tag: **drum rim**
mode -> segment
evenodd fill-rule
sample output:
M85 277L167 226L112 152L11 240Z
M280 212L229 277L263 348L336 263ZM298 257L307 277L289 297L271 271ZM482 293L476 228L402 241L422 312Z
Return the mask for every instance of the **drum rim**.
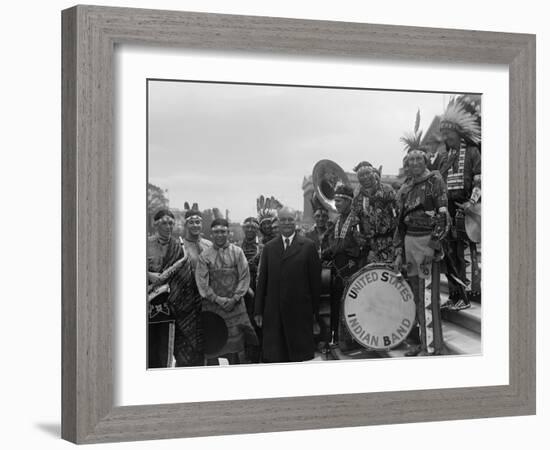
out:
M414 313L411 327L408 333L394 345L382 347L372 347L367 345L356 338L349 325L346 314L346 304L345 300L348 292L351 286L355 281L358 278L370 270L376 269L385 270L396 275L401 273L394 270L394 269L391 265L382 263L372 263L365 266L360 269L348 279L345 285L341 300L342 316L347 329L350 335L353 339L357 343L368 350L381 351L388 351L398 346L403 343L413 329L416 318L416 305L413 309ZM413 291L407 280L403 276L403 280L412 296L414 295Z

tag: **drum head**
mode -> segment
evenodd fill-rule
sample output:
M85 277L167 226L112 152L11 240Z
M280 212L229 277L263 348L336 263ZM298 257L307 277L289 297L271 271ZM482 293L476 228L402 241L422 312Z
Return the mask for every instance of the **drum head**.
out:
M465 217L465 227L466 233L468 237L472 242L477 243L481 242L481 203L476 203L466 212Z
M217 354L222 349L226 343L228 338L228 330L224 319L216 313L209 311L202 311L201 316L204 338L204 353L207 355Z
M367 266L357 273L349 282L344 292L343 305L344 320L349 331L353 338L363 346L370 349L385 350L398 346L407 336L413 327L415 318L415 306L412 289L400 274L384 266Z

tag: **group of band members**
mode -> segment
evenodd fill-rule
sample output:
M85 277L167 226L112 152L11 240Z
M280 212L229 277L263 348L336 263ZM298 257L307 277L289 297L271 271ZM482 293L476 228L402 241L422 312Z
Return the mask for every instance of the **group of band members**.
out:
M165 301L166 315L175 320L174 347L174 358L177 367L216 364L222 357L230 364L266 362L292 362L312 359L314 355L313 335L318 327L317 314L320 291L320 262L315 243L296 232L296 211L283 206L277 212L258 219L249 216L242 224L245 236L240 246L229 242L229 225L226 219L218 218L211 222L212 242L202 237L202 219L200 211L190 210L185 213L185 236L180 242L171 234L175 223L173 213L167 209L159 210L154 217L155 234L148 238L148 279L151 289L165 282L169 285L169 293ZM218 330L206 329L204 321L208 311L223 319L223 327L226 331L222 347L209 352L207 343ZM149 345L148 367L155 368L171 365L168 359L157 356L158 346ZM162 339L150 330L148 340ZM148 310L156 315L158 304ZM166 279L163 274L167 269L171 273Z
M470 242L464 228L464 217L481 199L480 128L471 117L458 103L450 103L440 122L440 129L447 151L433 160L419 142L409 142L404 164L406 179L398 192L381 181L380 169L363 160L354 168L359 184L358 190L343 184L336 186L334 196L337 219L331 223L328 213L319 202L314 209L315 226L304 235L296 230L296 212L284 206L277 213L245 218L242 224L245 237L239 247L229 242L229 225L225 219L215 219L211 224L212 243L202 237L202 219L200 211L186 211L185 238L180 243L171 235L175 216L168 210L161 210L154 217L156 233L148 239L149 282L153 285L159 282L158 275L183 257L185 248L186 257L182 267L169 278L170 292L167 303L175 318L174 355L176 366L214 364L220 356L232 363L289 362L310 360L314 355L314 335L319 333L318 309L321 287L321 266L330 268L330 340L344 351L356 347L340 316L342 298L348 279L367 264L385 264L405 274L413 292L416 306L417 345L411 345L407 356L445 354L439 299L425 296L425 285L439 286L440 268L446 273L449 284L449 302L443 306L455 310L469 308L471 299L480 296L478 270L470 290L466 291L466 263L464 252ZM222 317L227 327L225 344L213 354L205 353L201 314L210 311Z

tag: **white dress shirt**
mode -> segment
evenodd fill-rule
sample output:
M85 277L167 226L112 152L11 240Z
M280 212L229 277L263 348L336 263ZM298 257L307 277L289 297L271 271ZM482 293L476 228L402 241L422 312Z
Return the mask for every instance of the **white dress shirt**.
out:
M282 235L281 236L283 243L283 247L285 251L287 248L285 245L285 240L288 239L289 241L288 247L290 247L294 238L296 234L295 232L290 236L286 237Z

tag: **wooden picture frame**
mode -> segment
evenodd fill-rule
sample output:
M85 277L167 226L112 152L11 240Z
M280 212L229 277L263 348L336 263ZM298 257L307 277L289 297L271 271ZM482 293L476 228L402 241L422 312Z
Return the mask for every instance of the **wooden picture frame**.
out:
M535 35L319 21L87 6L76 6L62 12L62 175L63 235L62 258L62 438L78 443L88 443L342 427L411 422L535 414L535 406L535 102ZM114 150L113 127L113 54L116 43L146 44L197 49L235 50L285 54L364 58L370 57L402 60L506 65L509 70L510 175L509 384L496 386L228 401L114 407L112 358L114 293L113 232L113 166Z

